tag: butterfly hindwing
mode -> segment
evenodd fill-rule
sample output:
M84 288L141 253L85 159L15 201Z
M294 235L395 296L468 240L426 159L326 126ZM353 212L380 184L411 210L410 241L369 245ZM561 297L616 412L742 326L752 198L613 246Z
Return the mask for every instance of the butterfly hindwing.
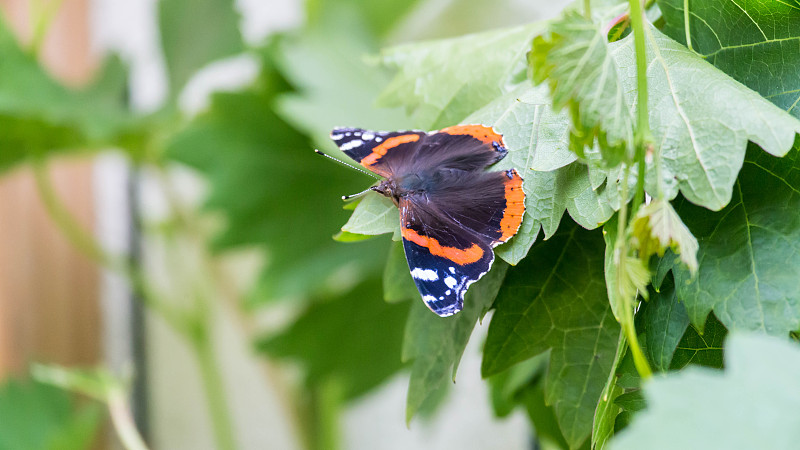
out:
M433 312L442 317L450 316L460 311L463 307L464 296L470 285L482 277L491 267L494 257L491 247L481 242L475 244L479 250L470 252L478 258L471 263L459 263L446 256L433 255L432 248L437 248L429 241L412 240L403 237L403 245L412 277L425 303Z
M457 224L428 202L425 198L411 196L400 201L401 231L405 253L411 274L426 304L432 311L441 316L449 316L461 310L465 293L468 287L483 276L490 268L494 258L491 240Z

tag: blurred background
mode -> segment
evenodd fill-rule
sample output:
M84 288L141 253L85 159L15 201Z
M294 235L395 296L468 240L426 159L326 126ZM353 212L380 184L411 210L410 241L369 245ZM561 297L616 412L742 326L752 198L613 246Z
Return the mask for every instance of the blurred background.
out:
M486 382L481 381L479 352L486 326L477 327L459 369L458 383L406 427L405 402L408 378L400 353L409 298L385 304L386 261L398 255L387 235L357 243L344 236L333 239L348 216L339 198L370 186L371 179L313 155L313 148L332 149L326 134L335 125L396 129L413 126L403 110L376 107L376 100L391 78L374 57L382 48L407 42L448 37L547 19L560 11L566 2L510 0L306 0L0 0L0 345L0 449L123 448L112 428L137 429L151 449L302 449L306 448L401 449L532 448L532 431L522 410L495 419ZM137 437L129 437L126 448L136 448Z

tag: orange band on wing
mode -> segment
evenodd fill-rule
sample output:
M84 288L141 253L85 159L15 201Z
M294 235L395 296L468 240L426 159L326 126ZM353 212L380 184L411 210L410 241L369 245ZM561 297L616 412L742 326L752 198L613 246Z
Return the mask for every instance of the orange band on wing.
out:
M460 249L452 247L442 246L436 239L420 235L415 231L411 229L402 227L402 236L406 239L420 246L428 248L432 255L443 257L457 264L462 265L470 264L479 261L484 255L484 251L478 244L474 244L470 247L465 249Z
M396 147L402 144L418 141L420 136L416 134L408 134L392 137L387 139L382 143L374 148L373 148L372 153L363 158L360 162L362 165L368 168L377 162L380 158L386 154L389 149Z
M458 125L442 129L438 132L454 135L468 135L490 145L493 142L497 142L503 144L502 136L494 131L493 128L481 125Z
M524 201L525 195L522 188L523 180L514 169L512 178L505 181L505 191L506 207L500 224L502 235L499 239L500 242L504 242L516 234L522 221L525 209Z

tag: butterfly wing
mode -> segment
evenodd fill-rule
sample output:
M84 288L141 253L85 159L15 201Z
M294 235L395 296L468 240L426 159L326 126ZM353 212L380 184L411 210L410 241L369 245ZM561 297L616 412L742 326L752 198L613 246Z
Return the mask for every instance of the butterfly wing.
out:
M513 236L519 228L524 212L524 194L522 190L522 179L514 169L500 172L467 172L444 169L436 179L438 183L425 194L410 195L400 201L401 228L406 256L412 276L427 306L435 313L441 316L449 316L461 310L465 294L470 285L481 278L490 269L494 259L493 247Z
M411 161L421 141L427 134L420 131L397 131L393 132L373 131L357 128L335 128L331 133L330 137L345 154L374 173L388 178L394 173L393 168L401 165L401 161ZM393 164L388 163L393 160Z
M481 278L490 268L494 259L490 241L477 235L466 229L460 228L446 217L414 204L411 200L403 199L400 204L403 245L411 274L425 304L439 316L446 317L459 312L463 306L464 295L471 284Z
M373 172L385 177L397 174L417 173L433 167L440 168L450 168L468 171L480 170L502 159L507 153L502 137L490 127L479 125L459 125L428 133L417 131L397 131L393 132L371 131L358 128L335 128L330 136L344 153Z

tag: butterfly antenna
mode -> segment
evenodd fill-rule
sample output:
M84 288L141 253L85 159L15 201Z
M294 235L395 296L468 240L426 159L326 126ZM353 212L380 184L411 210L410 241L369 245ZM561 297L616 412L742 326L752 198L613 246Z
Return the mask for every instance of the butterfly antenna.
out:
M350 168L368 175L372 177L377 179L381 179L380 177L370 172L361 169L353 165L347 163L324 153L317 149L315 149L315 152L320 155L328 158L342 165L346 166ZM363 193L355 194L353 195L355 196Z
M360 197L366 194L372 190L375 190L371 187L361 192L355 194L342 196L342 200L345 201L349 201Z

